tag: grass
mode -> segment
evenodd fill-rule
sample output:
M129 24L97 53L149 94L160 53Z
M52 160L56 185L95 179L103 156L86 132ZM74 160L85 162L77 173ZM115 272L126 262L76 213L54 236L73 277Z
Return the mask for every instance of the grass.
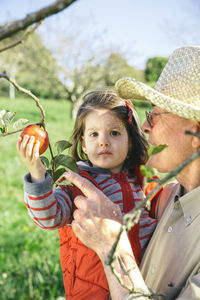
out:
M23 300L52 300L56 299L60 296L64 296L64 290L62 280L62 274L60 266L59 253L59 241L57 231L46 232L37 228L29 217L23 201L23 176L27 171L25 167L22 163L16 151L16 141L19 134L12 135L0 138L0 181L1 185L0 218L0 300L14 300L18 299ZM52 146L60 139L67 139L70 135L72 129L73 123L70 119L70 109L69 104L65 101L40 101L46 113L46 124ZM30 99L17 99L13 102L8 99L0 99L0 110L5 109L17 112L16 119L21 118L28 118L32 123L40 121L40 113L34 102Z
M0 188L1 195L0 208L0 300L55 300L60 296L64 296L64 290L62 280L62 274L60 266L59 251L59 241L57 231L42 231L34 224L28 215L27 211L23 202L23 176L27 171L25 167L22 163L16 151L16 141L19 134L16 134L4 137L0 137ZM70 105L65 101L46 100L40 101L46 113L46 124L52 146L54 147L55 142L62 139L66 139L70 136L73 125L70 115ZM33 100L28 98L12 100L6 99L0 99L0 110L5 109L17 112L16 119L21 118L25 118L34 123L40 121L40 113ZM138 112L143 119L144 113L141 107ZM47 150L47 156L49 155Z

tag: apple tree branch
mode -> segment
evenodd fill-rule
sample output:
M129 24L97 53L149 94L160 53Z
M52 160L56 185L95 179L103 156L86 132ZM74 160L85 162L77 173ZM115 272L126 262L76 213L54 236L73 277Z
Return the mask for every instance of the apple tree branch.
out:
M9 37L19 31L22 30L35 23L37 23L46 18L63 10L69 6L74 2L78 0L58 0L53 3L52 4L32 13L26 15L26 17L22 19L18 20L15 21L7 25L0 27L0 41L8 37Z

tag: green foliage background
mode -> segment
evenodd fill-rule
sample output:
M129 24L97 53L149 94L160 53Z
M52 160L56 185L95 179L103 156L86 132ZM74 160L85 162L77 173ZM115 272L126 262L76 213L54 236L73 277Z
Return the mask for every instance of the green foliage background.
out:
M39 229L32 221L28 215L27 210L23 202L23 177L27 171L16 151L16 140L20 133L0 138L0 181L1 185L0 216L0 300L14 300L18 299L23 300L53 300L60 296L64 296L64 290L62 280L62 274L60 266L59 253L59 240L57 231L44 231ZM70 104L65 101L40 101L46 113L46 123L53 149L56 140L67 139L70 135L73 125L73 121L69 119ZM13 100L5 99L0 99L0 109L6 109L17 112L17 118L25 118L37 123L40 119L40 113L33 100L29 98ZM46 154L50 156L47 149Z
M168 60L168 58L164 57L152 57L154 58L149 58L147 61L145 71L145 79L149 85L153 87L158 79L160 75Z
M20 85L24 88L32 91L32 93L39 97L43 98L47 98L62 99L66 93L64 85L61 82L58 77L59 69L57 62L53 57L51 53L45 46L42 42L38 34L32 33L25 41L25 42L15 47L1 53L0 68L0 72L6 71L7 75L16 81ZM1 42L1 47L8 45L14 41L15 41L24 34L24 32L20 32L10 38L8 38ZM0 80L1 96L8 95L9 89L9 84L4 80ZM19 92L15 91L17 95L22 96Z

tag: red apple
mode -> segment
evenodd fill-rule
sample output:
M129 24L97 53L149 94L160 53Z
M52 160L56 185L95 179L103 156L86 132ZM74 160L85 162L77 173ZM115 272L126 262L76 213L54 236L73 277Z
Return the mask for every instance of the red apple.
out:
M49 140L47 132L43 130L40 126L35 124L30 124L32 125L29 125L22 131L21 136L23 139L24 135L34 136L35 137L35 141L34 146L36 142L36 141L40 141L39 152L40 155L46 151L49 145Z

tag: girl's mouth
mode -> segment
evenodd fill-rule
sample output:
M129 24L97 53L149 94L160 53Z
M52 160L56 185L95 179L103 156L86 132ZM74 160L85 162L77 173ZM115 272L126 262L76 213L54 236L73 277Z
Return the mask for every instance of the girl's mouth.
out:
M98 155L107 155L112 154L110 151L106 150L102 150L101 153L100 151Z

